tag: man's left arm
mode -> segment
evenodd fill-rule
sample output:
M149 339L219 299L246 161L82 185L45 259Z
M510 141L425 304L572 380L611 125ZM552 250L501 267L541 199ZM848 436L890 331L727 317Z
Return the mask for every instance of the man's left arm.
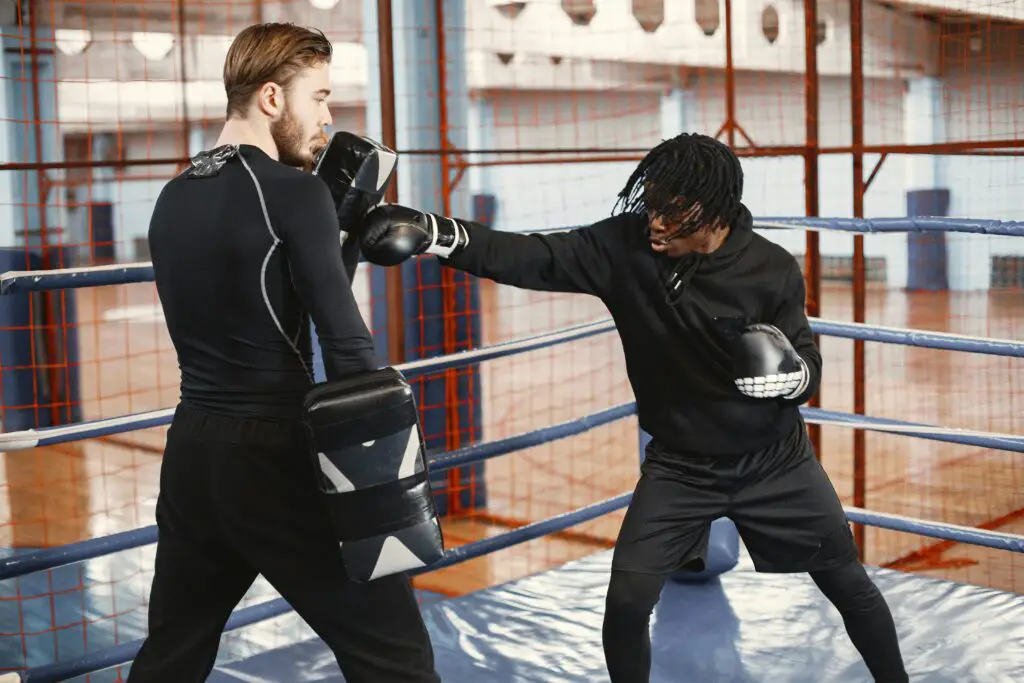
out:
M339 245L339 222L331 195L327 187L318 181L309 177L295 179L290 196L295 203L282 218L279 226L295 289L304 308L310 313L320 343L327 381L336 381L348 376L377 369L374 343L355 299Z
M813 335L806 313L806 289L802 272L794 258L781 293L781 298L773 317L773 323L789 341L806 366L807 378L806 385L798 395L779 399L788 404L800 405L806 403L818 390L820 383L822 364L821 354L814 342Z
M354 282L361 255L358 236L350 232L343 243L341 249L343 265L350 283Z

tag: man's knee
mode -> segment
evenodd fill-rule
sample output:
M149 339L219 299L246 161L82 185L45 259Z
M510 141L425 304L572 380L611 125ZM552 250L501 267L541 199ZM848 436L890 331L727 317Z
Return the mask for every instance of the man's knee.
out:
M621 623L625 624L646 623L659 599L662 588L666 580L663 576L618 570L612 570L606 601L605 623L606 627Z
M833 569L811 572L811 577L822 592L841 613L853 611L867 611L876 607L880 600L884 600L882 594L859 561L853 561Z

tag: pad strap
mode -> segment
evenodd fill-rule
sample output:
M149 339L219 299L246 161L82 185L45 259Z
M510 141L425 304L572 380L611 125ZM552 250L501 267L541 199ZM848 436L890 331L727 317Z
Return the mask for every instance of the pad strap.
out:
M416 474L396 481L332 496L330 509L337 540L344 542L350 542L392 533L432 519L435 515L426 471L421 471Z

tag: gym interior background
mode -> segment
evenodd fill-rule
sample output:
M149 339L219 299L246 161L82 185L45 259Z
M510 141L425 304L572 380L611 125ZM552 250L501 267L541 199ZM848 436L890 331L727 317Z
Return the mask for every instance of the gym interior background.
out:
M738 150L746 172L744 201L764 224L774 217L871 218L942 216L1009 222L1024 220L1024 1L1011 0L0 0L0 255L4 272L105 266L143 274L128 283L21 292L0 297L0 418L5 434L166 410L178 399L178 373L154 287L144 276L149 215L161 187L194 153L212 146L224 118L223 59L234 33L256 21L287 21L321 28L334 42L332 109L335 129L370 135L401 152L392 200L517 231L572 227L607 217L632 167L652 145L685 129L717 136ZM995 231L847 231L816 226L760 229L800 258L807 282L809 316L838 321L1008 340L1024 340L1024 238ZM0 454L0 547L6 552L57 547L152 525L165 424ZM1024 460L1016 451L823 424L810 425L822 461L849 506L977 528L1024 534ZM628 403L631 396L616 335L601 334L415 378L429 447L448 451L556 425ZM1024 434L1024 364L1019 356L977 355L823 335L824 379L813 408L988 433ZM427 258L392 270L361 265L354 288L383 360L396 365L591 323L607 316L600 302L583 297L522 292L446 271ZM628 416L562 439L524 448L517 456L452 469L434 480L448 543L455 548L629 490L638 474L638 427ZM116 645L144 623L154 547L147 545L98 561L87 578L74 571L0 583L1 674L86 648L87 633L103 630ZM866 563L1008 591L1024 592L1023 555L855 524ZM611 546L621 520L620 509L571 528L416 578L425 595L458 595L556 567ZM65 620L52 617L61 601L84 603L85 585L105 598ZM252 604L267 597L264 585L247 597Z

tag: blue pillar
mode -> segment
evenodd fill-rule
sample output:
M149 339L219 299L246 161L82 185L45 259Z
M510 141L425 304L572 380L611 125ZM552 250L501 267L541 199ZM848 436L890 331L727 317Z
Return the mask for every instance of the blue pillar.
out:
M667 139L674 137L687 130L688 118L688 110L691 105L692 95L689 91L677 88L673 88L663 93L661 98L660 117L661 138Z
M362 0L362 35L367 57L367 72L365 96L365 136L380 142L383 138L381 120L381 92L379 78L377 0ZM379 363L383 365L393 362L388 358L388 325L384 270L364 262L359 265L359 269L369 269L372 297L369 327L373 335ZM326 379L321 352L314 327L312 331L314 375L317 382L322 382ZM328 131L329 135L335 131Z
M73 245L73 265L85 266L111 260L114 251L113 230L113 203L116 175L113 168L101 166L91 169L91 184L78 186L73 195L69 193L66 211L66 243ZM98 163L116 156L117 138L114 133L94 132L91 136L90 159ZM119 260L124 260L118 255Z
M498 215L501 207L498 205L496 171L494 166L476 165L468 169L466 176L472 196L472 207L470 213L472 220L498 229L502 227ZM468 111L467 137L469 149L492 149L496 146L494 140L494 109L491 100L483 93L477 93L473 98ZM469 154L466 159L470 163L484 161L482 154Z
M80 239L71 239L75 243L90 245L91 252L87 256L87 265L129 261L129 251L132 247L123 241L117 239L115 223L114 189L117 175L111 167L92 169L92 185L90 189L90 196L86 197L84 220L81 223L82 233ZM92 135L91 158L99 163L105 159L116 158L117 139L114 133L97 133Z
M910 291L943 291L949 288L946 233L933 231L925 233L908 233L908 272L906 289ZM930 217L947 216L951 194L948 189L909 189L906 194L906 208L908 217L926 216Z
M469 106L467 132L468 145L470 149L485 149L494 147L494 117L493 104L485 93L475 93ZM473 194L493 191L493 182L494 166L473 166L468 169L466 176ZM476 154L470 154L466 157L471 164L483 160L482 155Z
M27 29L19 31L18 27L3 27L4 36L0 37L3 53L3 64L0 70L4 86L3 91L5 123L3 127L10 159L29 162L57 160L62 157L62 147L57 122L57 116L52 29L48 27L37 29L36 54L32 56ZM4 173L10 176L9 196L16 202L28 207L27 211L20 207L10 216L12 229L3 229L4 246L38 246L41 227L44 221L50 230L59 225L59 211L46 200L47 189L39 185L37 171L29 170ZM33 61L38 71L39 87L33 90ZM36 156L37 135L41 144L42 158ZM45 218L37 208L45 202ZM34 96L38 92L39 108L36 112ZM50 241L56 241L51 234Z
M362 36L367 55L367 73L365 97L365 135L379 141L383 141L381 89L380 85L379 34L377 0L362 0ZM370 278L372 297L371 324L378 357L382 363L388 363L389 333L385 269L365 264L359 267L370 267ZM396 182L401 184L396 172Z
M0 384L2 388L2 431L11 432L81 421L78 387L78 346L74 297L49 292L0 296ZM86 647L90 653L116 645L113 620L99 620L86 626L80 623L82 614L107 614L107 608L96 594L80 588L89 573L79 565L71 565L0 583L0 632L14 635L0 635L0 662L13 667L42 665L82 653ZM26 27L0 24L0 159L31 163L60 162L63 158L56 99L53 27L39 26L34 47ZM60 170L0 172L0 271L53 268L71 265L61 232L63 213L58 207L58 188L48 183L59 178ZM24 473L17 469L5 472L12 504L12 521L17 529L26 521L18 517L34 507L38 496L38 481L26 482ZM89 507L88 486L68 494L78 497L83 510ZM3 556L34 550L26 544L15 543L16 550L0 550ZM115 680L114 672L103 672L96 678L99 683ZM33 78L38 78L38 88L33 88Z
M433 4L415 0L395 0L392 8L396 104L397 150L438 149L449 145L461 150L467 147L467 114L470 104L465 63L465 0L447 0L443 3L444 27L438 27ZM480 345L478 286L471 277L455 272L454 295L447 302L441 289L442 269L435 258L420 258L402 264L403 311L406 324L403 346L406 361L444 355L446 320L454 320L451 340L459 351ZM454 377L436 376L416 381L423 426L429 451L446 451L450 411L456 411L460 445L481 440L481 396L478 368L460 369ZM400 154L396 177L400 203L439 213L445 210L442 179L443 167L440 157ZM454 482L461 490L457 500L446 495L436 496L440 514L448 514L454 501L463 509L485 506L484 465L480 463L458 469L454 474L438 473L433 482L436 491L446 491ZM364 43L368 52L367 133L379 139L380 103L378 76L376 2L364 0ZM375 331L386 330L386 294L382 269L375 268L371 278ZM437 35L444 30L445 97L447 120L447 141L441 138L439 59ZM469 195L463 182L451 193L449 208L453 215L471 218ZM386 339L378 333L378 351L385 363ZM455 406L450 399L449 388L454 388Z
M0 144L0 159L9 160L17 160L23 133L18 124L21 103L14 97L14 79L18 78L19 60L16 52L17 40L7 37L16 34L17 27L0 25L0 84L4 88L0 95ZM5 248L13 246L17 235L21 233L18 222L24 213L20 210L20 190L16 189L21 187L23 172L0 172L0 247Z
M13 431L75 422L81 419L78 385L78 343L74 298L47 293L0 296L0 368L3 397L2 430ZM31 163L60 161L63 155L57 120L53 27L39 27L34 47L27 31L15 26L2 27L0 67L0 111L7 122L0 134L8 158ZM60 172L31 170L0 173L0 197L7 210L0 231L0 271L57 268L72 265L60 232L62 213L52 195L60 190L49 183ZM33 88L34 68L38 71L39 88Z
M189 133L188 141L189 147L188 154L192 156L206 149L207 149L206 138L206 128L205 124L192 124Z
M945 137L941 82L933 77L909 79L904 98L905 106L904 135L906 144L933 144L942 142ZM906 158L906 211L908 216L925 216L946 215L949 202L949 190L943 188L944 180L942 171L943 157L934 155L911 155ZM909 233L907 237L907 265L906 288L910 290L946 290L949 286L947 248L947 237L943 232Z
M92 177L91 196L94 201L113 201L115 188L117 180L115 170L110 167L100 167L92 169ZM92 133L92 160L97 161L113 158L117 158L117 137L115 133Z

